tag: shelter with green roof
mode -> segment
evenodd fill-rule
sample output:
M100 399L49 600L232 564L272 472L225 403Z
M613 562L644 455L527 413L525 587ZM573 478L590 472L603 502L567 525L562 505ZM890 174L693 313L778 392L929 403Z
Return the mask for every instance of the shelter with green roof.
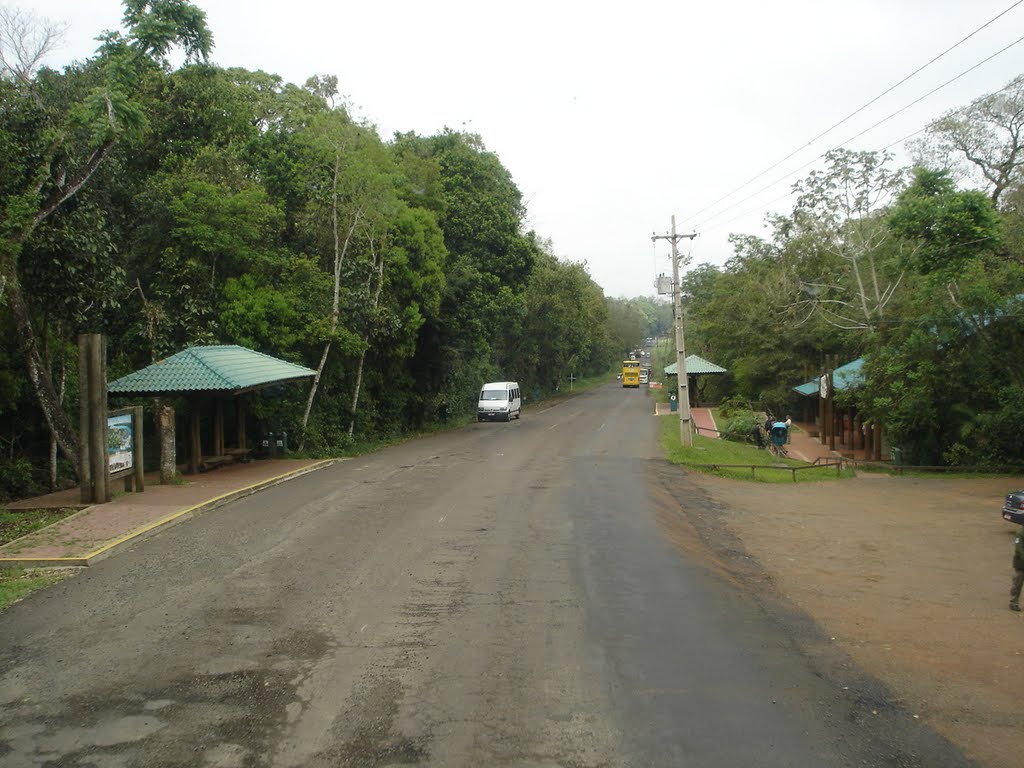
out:
M816 424L818 431L816 435L823 445L850 457L881 460L883 428L880 419L865 420L854 402L848 398L844 408L840 408L835 399L836 395L854 391L864 384L864 358L858 358L843 365L826 369L823 374L791 388L802 396L803 420Z
M182 397L188 402L190 414L190 447L189 470L194 472L247 455L248 451L245 426L246 406L244 395L270 386L309 380L317 374L314 370L236 345L192 347L107 384L108 395L115 397ZM212 397L214 402L212 441L209 452L204 454L200 431L200 410L203 400ZM224 432L224 404L233 400L236 406L236 448L226 448Z
M727 370L695 354L690 354L685 357L685 366L688 380L687 385L691 407L697 406L696 397L699 391L697 376L724 374ZM678 376L678 363L672 363L663 369L665 376Z
M863 370L864 358L857 359L836 368L832 372L832 380L835 391L842 392L860 387L864 382ZM820 376L800 385L793 387L793 391L805 396L813 397L819 395L820 383Z

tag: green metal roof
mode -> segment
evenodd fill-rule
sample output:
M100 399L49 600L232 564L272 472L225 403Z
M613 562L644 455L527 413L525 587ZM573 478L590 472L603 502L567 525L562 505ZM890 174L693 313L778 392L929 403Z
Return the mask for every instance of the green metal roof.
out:
M839 392L857 388L864 383L862 368L864 362L863 358L859 358L833 370L832 380L835 391ZM804 396L815 396L819 394L819 377L792 388L795 391Z
M108 394L137 396L178 393L221 392L240 393L272 384L304 379L316 375L314 370L294 364L236 345L221 345L190 348L107 384Z
M687 375L704 374L718 374L727 372L726 369L708 361L697 355L692 354L686 356L685 362ZM673 363L664 368L665 375L677 375L677 363Z

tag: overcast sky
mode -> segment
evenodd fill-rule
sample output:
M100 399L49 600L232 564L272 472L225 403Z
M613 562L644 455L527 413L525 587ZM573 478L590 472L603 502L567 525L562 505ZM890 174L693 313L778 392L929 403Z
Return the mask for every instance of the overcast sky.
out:
M855 140L856 135L1024 36L1024 4L1011 0L737 0L730 2L623 2L442 0L337 2L306 0L193 0L206 12L215 43L214 64L264 70L301 85L312 74L334 74L357 116L374 123L385 140L398 130L430 135L446 127L478 133L511 172L526 201L529 227L552 241L558 257L587 263L590 274L609 296L654 295L654 276L671 271L667 242L651 243L651 233L666 234L673 214L680 232L699 231L691 247L692 264L722 264L731 254L728 233L761 234L764 214L789 211L788 186L818 166L811 161L834 146L877 151L924 127L931 120L1005 84L1024 70L1024 43L1018 44ZM69 26L64 46L47 62L54 67L92 55L100 31L120 28L122 5L115 0L5 2ZM828 135L806 146L811 140L1012 6L1003 16ZM794 157L716 205L707 207L802 146ZM901 142L891 149L906 163Z

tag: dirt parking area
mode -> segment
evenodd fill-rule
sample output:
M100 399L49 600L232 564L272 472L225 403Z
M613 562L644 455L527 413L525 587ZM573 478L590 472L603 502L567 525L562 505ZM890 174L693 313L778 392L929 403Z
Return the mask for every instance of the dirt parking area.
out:
M827 637L867 673L881 680L900 705L925 721L982 766L1016 768L1024 764L1021 705L1024 689L1024 615L1007 609L1015 527L998 516L1006 493L1024 487L1024 476L989 479L915 478L864 474L853 480L789 485L764 485L731 481L687 472L687 480L702 491L679 504L725 570L753 588L768 591L810 616Z

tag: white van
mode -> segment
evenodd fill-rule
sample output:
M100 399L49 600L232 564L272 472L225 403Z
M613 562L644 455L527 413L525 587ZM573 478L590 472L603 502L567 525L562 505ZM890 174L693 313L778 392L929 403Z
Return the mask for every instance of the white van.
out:
M478 421L482 422L486 419L497 419L509 421L514 417L521 418L521 396L518 382L490 382L483 385L480 392L478 404Z

